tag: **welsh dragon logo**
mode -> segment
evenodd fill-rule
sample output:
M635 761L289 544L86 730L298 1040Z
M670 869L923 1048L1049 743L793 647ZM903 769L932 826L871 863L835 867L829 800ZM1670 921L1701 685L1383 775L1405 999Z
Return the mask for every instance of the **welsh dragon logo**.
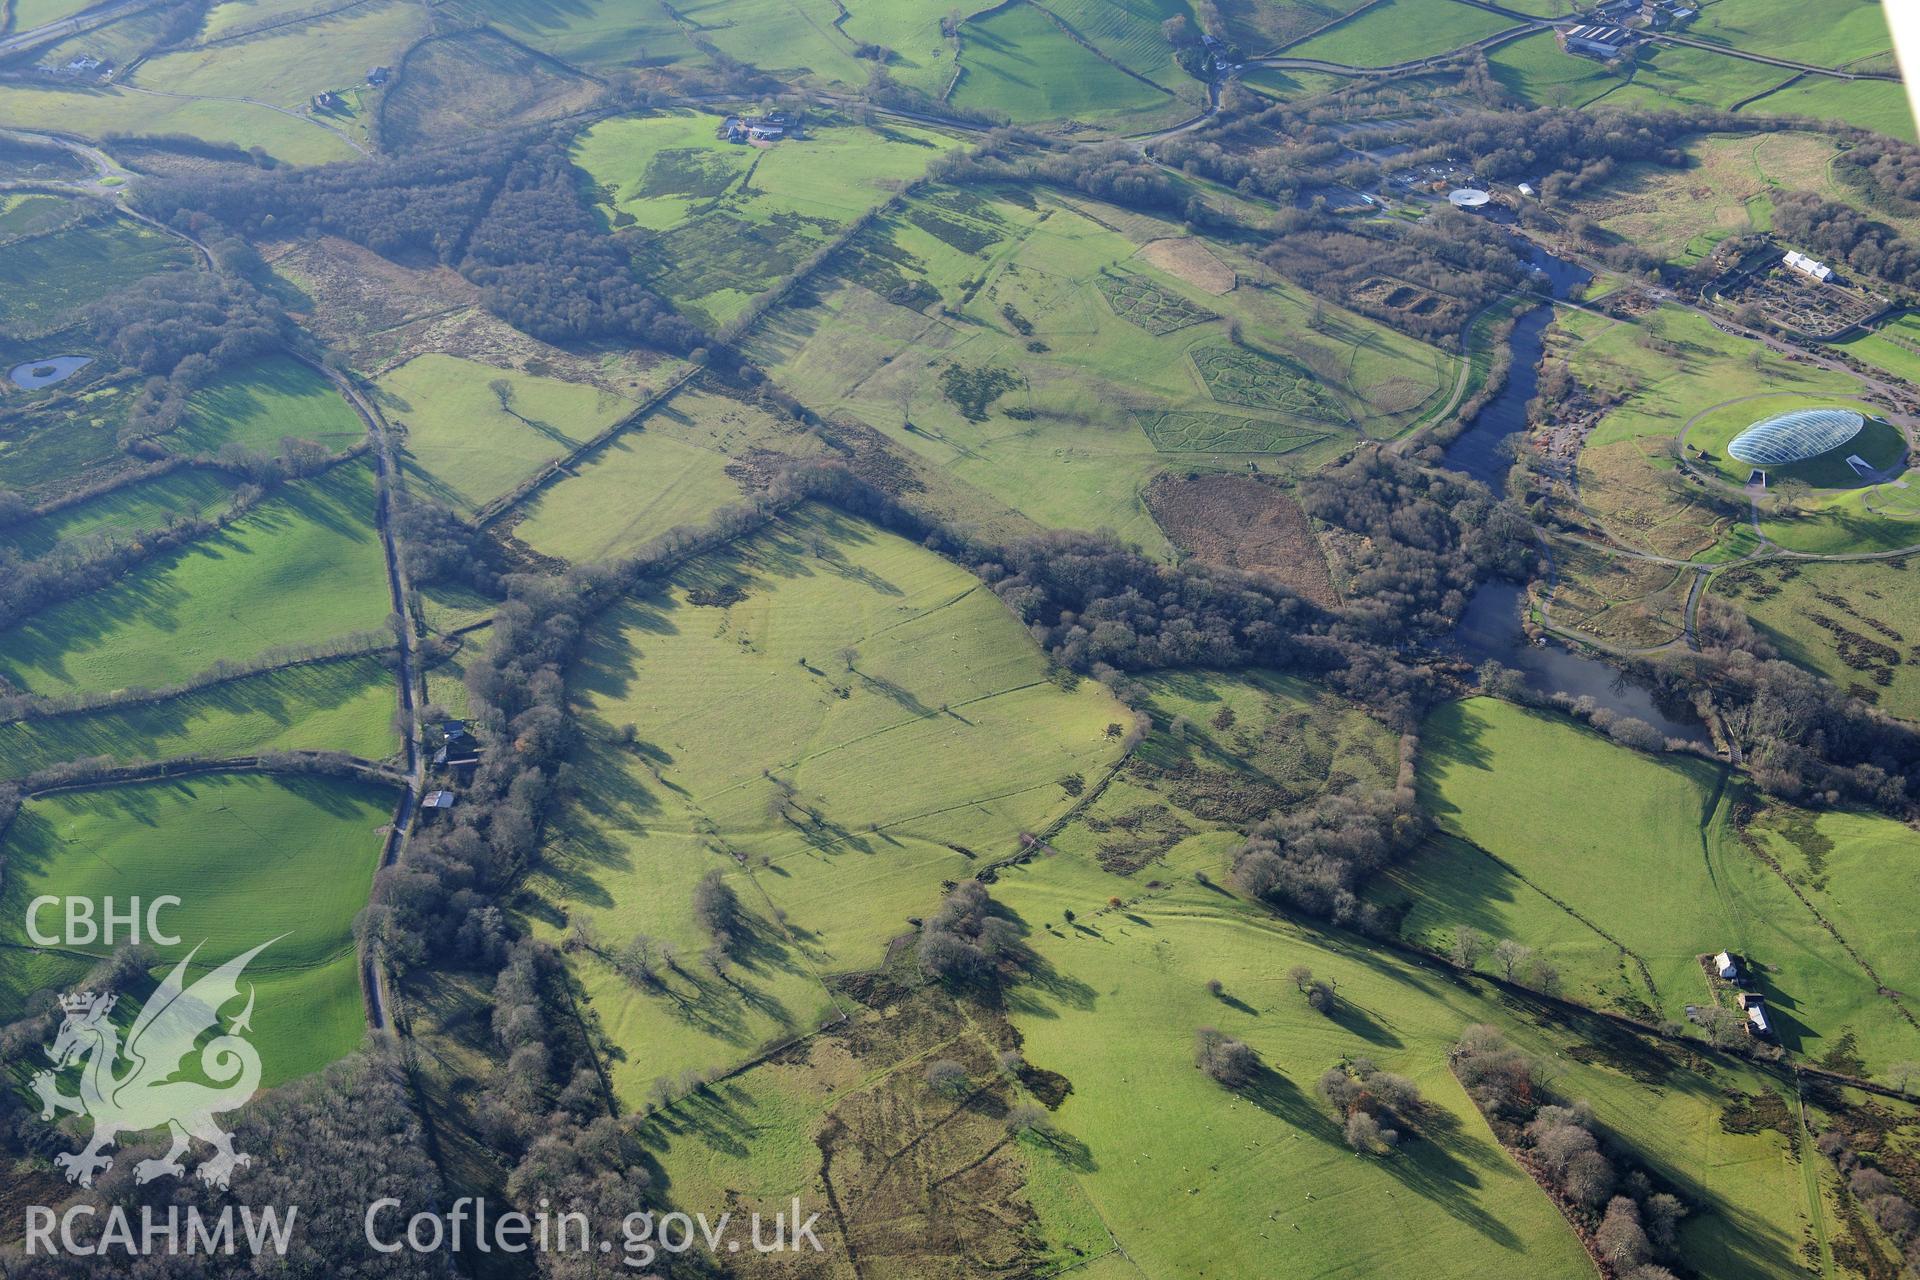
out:
M220 1009L239 996L239 978L245 968L271 941L238 956L188 986L184 975L199 947L178 963L141 1009L122 1044L110 1016L118 997L87 992L60 997L65 1019L47 1055L55 1066L32 1077L31 1085L43 1103L42 1120L52 1120L61 1110L89 1117L95 1128L86 1149L53 1158L69 1180L87 1188L113 1161L104 1151L122 1134L167 1128L172 1145L163 1158L140 1160L134 1168L137 1182L186 1174L181 1159L194 1138L214 1148L214 1155L199 1164L197 1175L210 1186L226 1189L234 1168L250 1164L251 1156L234 1151L231 1135L215 1122L214 1115L234 1111L252 1098L260 1083L258 1051L240 1035L249 1030L254 1000L250 984L244 1010L199 1050L200 1073L214 1085L175 1077L206 1031L218 1029ZM81 1061L77 1098L60 1092L59 1074Z

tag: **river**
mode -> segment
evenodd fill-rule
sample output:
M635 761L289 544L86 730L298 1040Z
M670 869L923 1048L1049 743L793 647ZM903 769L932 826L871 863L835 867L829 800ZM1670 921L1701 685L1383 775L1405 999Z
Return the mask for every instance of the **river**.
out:
M1491 658L1520 673L1535 691L1588 697L1616 713L1646 721L1668 737L1710 742L1704 726L1688 711L1664 712L1646 688L1629 682L1617 668L1550 639L1541 645L1530 642L1522 626L1525 588L1510 582L1492 581L1473 596L1454 635L1454 644L1476 665ZM1471 426L1443 451L1442 466L1466 473L1504 496L1512 461L1508 441L1527 426L1527 405L1536 395L1546 329L1553 319L1553 307L1543 304L1520 316L1512 328L1510 373L1502 390L1484 407ZM1588 272L1530 245L1532 265L1543 275L1555 299L1564 299L1592 278Z

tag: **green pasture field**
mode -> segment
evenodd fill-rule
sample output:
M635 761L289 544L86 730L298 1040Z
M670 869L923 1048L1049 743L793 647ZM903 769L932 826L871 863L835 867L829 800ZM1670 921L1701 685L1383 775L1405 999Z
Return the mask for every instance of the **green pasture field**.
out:
M470 512L505 493L550 461L565 454L633 411L634 402L593 387L496 367L437 352L421 355L379 377L376 389L387 418L404 431L405 466L414 483L438 502ZM503 380L510 385L509 407L503 407L491 384Z
M72 323L82 310L148 274L189 265L194 258L184 243L157 231L116 216L7 246L0 256L0 333L20 339L51 332ZM0 97L0 119L7 119L4 99Z
M362 84L370 67L396 64L402 52L431 28L427 13L408 0L376 0L238 39L165 53L140 64L133 80L139 87L194 96L249 99L305 111L313 95L323 90L348 90ZM338 126L342 120L318 116Z
M367 433L363 421L325 376L291 357L277 354L225 372L211 385L193 395L188 414L179 428L160 439L171 450L187 455L216 454L230 442L258 452L278 453L281 439L291 437L319 443L338 453L355 446Z
M1676 110L1695 107L1730 108L1733 104L1778 85L1795 73L1791 69L1753 62L1693 46L1666 46L1641 50L1636 59L1631 80L1595 104L1625 109Z
M875 44L893 51L886 68L892 80L939 100L956 69L956 41L942 32L942 13L916 6L864 4L850 11L848 19L838 24L845 36L859 44Z
M1685 30L1689 38L1728 45L1739 50L1834 67L1887 52L1893 46L1883 7L1875 0L1835 0L1821 7L1818 23L1801 21L1805 11L1792 0L1738 0L1738 4L1715 3L1702 6L1697 19Z
M246 28L302 17L315 10L311 0L217 0L208 10L199 32L200 42L224 38Z
M354 160L358 154L346 139L304 120L261 105L226 100L162 96L109 86L67 89L19 82L0 85L0 117L13 127L32 130L52 130L92 137L113 133L150 137L181 133L212 142L247 148L259 147L281 163L318 164Z
M530 6L515 0L458 0L449 9L495 26L510 36L567 61L590 66L655 66L696 56L696 50L672 15L658 7L632 4L629 0L583 0L567 7Z
M335 750L378 761L396 754L400 742L391 722L397 698L394 677L379 657L372 656L307 664L227 682L152 704L0 724L0 777L18 777L62 762L105 756L124 763L192 755L226 759L273 750Z
M575 74L548 58L487 28L437 37L416 47L406 58L404 75L379 98L381 138L390 150L513 130L589 108L598 95L598 85L586 76Z
M1202 89L1174 61L1162 25L1171 16L1193 17L1191 7L1182 0L1044 0L1048 11L1065 21L1106 56L1152 81L1198 103Z
M1230 287L1261 269L1224 245L1187 238L1174 225L1044 193L1028 207L984 193L932 190L857 238L805 300L772 311L746 342L754 357L807 404L854 414L948 474L1047 526L1108 527L1160 555L1168 548L1138 494L1163 466L1245 467L1249 460L1297 471L1317 466L1350 444L1356 424L1372 437L1397 436L1452 388L1455 359L1261 275L1266 288ZM1191 353L1224 350L1254 375L1254 394L1229 377L1219 387L1242 403L1216 399ZM973 416L953 396L951 381L996 385L1000 392ZM1228 322L1239 323L1244 348L1228 347ZM1153 265L1148 252L1182 273Z
M1742 113L1800 115L1842 121L1909 142L1920 141L1911 105L1901 85L1882 81L1840 81L1828 77L1810 76L1742 107Z
M120 384L79 391L74 399L56 408L39 408L14 420L0 437L0 486L17 492L38 504L111 472L134 469L139 463L118 446L118 428L134 395L130 387Z
M955 142L948 135L909 125L863 126L810 121L804 135L766 148L722 142L716 137L720 116L682 112L605 121L584 132L575 150L576 161L598 184L613 227L636 225L658 233L636 250L636 260L653 285L685 310L712 323L725 323L755 296L798 267L840 229L890 197L901 183L917 177Z
M1851 1034L1871 1070L1914 1055L1920 1037L1816 917L1740 838L1735 813L1760 804L1724 767L1694 759L1645 757L1553 715L1480 698L1446 705L1431 715L1421 741L1421 800L1451 840L1436 841L1439 858L1417 858L1393 874L1411 907L1402 930L1423 943L1444 948L1461 924L1533 947L1559 968L1568 992L1580 999L1675 1018L1710 996L1697 956L1727 949L1747 959L1784 1047L1818 1062ZM1885 931L1872 910L1897 911L1896 866L1862 859L1847 864L1857 877L1831 887L1868 915L1869 937L1841 936L1879 970L1907 964L1902 955L1868 949ZM1878 829L1897 847L1916 838L1891 823Z
M1850 354L1886 372L1911 381L1920 381L1920 313L1903 312L1879 326L1874 332L1848 340L1840 345Z
M1250 66L1237 77L1242 85L1264 95L1280 101L1297 101L1319 96L1343 85L1346 81L1343 77L1310 71L1282 71L1271 68Z
M829 0L692 0L685 9L677 9L687 23L694 26L723 53L787 78L846 85L864 85L871 64L854 57L856 42L836 29L834 22L842 11Z
M761 449L809 455L818 441L756 407L707 392L685 390L647 416L643 428L627 431L577 466L572 475L554 482L529 502L514 534L540 552L571 560L591 560L632 551L676 525L699 524L716 509L741 499L742 490L727 468L749 451Z
M10 241L17 237L34 235L50 231L72 221L89 206L56 196L37 193L17 193L0 197L0 241Z
M92 6L93 0L7 0L6 11L12 15L11 32L30 31L71 16Z
M1912 571L1920 566L1913 558L1881 561L1814 563L1788 561L1737 567L1717 574L1710 585L1715 595L1740 607L1785 657L1874 702L1889 714L1920 721L1920 660L1913 643L1920 635L1920 596L1911 585Z
M1780 502L1763 514L1760 529L1765 538L1786 549L1813 554L1846 554L1895 551L1920 546L1920 500L1913 491L1911 472L1904 488L1897 483L1860 489L1816 491L1809 500L1795 500L1791 508Z
M1363 0L1227 0L1219 6L1229 32L1249 54L1261 54L1301 39L1360 6Z
M825 972L864 968L945 880L1018 849L1020 833L1042 829L1072 805L1057 780L1073 772L1094 779L1118 760L1125 710L1098 684L1053 679L1030 638L985 585L915 544L826 512L804 512L681 571L671 587L620 606L593 633L571 680L590 736L608 740L623 723L636 724L636 746L588 752L629 774L595 818L606 830L590 847L557 851L557 879L579 910L623 904L621 911L685 914L684 897L654 894L649 877L626 878L623 862L684 861L703 848L749 861L743 874L710 851L692 877L714 864L729 870L749 907L767 893L791 920L798 961ZM703 1055L723 1047L694 1042Z
M166 782L67 792L30 800L3 839L9 869L0 934L10 948L25 945L26 903L40 894L119 900L175 895L182 901L161 919L182 941L178 947L157 947L156 980L197 945L196 972L277 937L246 973L258 989L251 1039L260 1050L266 1084L278 1083L314 1071L359 1045L364 1027L351 921L365 903L395 794L388 789L344 780L214 773ZM0 990L8 1014L18 1014L26 990ZM99 958L112 948L78 947L69 954Z
M1486 54L1489 66L1499 83L1516 97L1534 107L1563 106L1583 107L1626 83L1626 76L1614 74L1604 65L1592 59L1570 55L1560 49L1553 33L1545 32L1506 43Z
M383 554L374 526L374 482L371 467L356 462L281 489L254 511L218 534L148 562L108 587L54 605L0 635L0 674L23 688L43 694L163 686L203 671L219 660L245 660L273 647L314 641L381 626L389 611Z
M1503 7L1519 12L1543 18L1554 18L1570 16L1580 10L1576 0L1509 0Z
M421 602L421 614L430 629L444 634L457 629L489 620L500 603L460 584L440 583L417 589Z
M105 533L127 534L163 528L179 517L211 518L227 508L232 496L232 483L224 473L207 469L182 468L153 479L142 481L17 524L0 526L0 549L11 549L30 559L46 554L59 542Z
M1352 66L1383 67L1446 53L1517 24L1508 18L1449 0L1386 0L1352 19L1287 50L1287 56L1317 59Z
M1719 406L1764 393L1799 394L1809 401L1858 393L1858 382L1846 375L1787 362L1752 341L1718 330L1703 315L1666 305L1629 324L1563 310L1549 332L1550 358L1566 359L1575 378L1623 397L1588 437L1577 464L1582 502L1615 536L1677 558L1711 555L1745 515L1742 500L1670 484L1675 468L1672 451L1688 420Z
M1710 1277L1799 1275L1797 1215L1804 1212L1804 1185L1787 1143L1777 1134L1728 1135L1720 1123L1724 1099L1714 1084L1671 1061L1657 1103L1595 1044L1576 1061L1568 1041L1607 1033L1575 1022L1550 1032L1514 1015L1477 984L1452 982L1344 937L1307 931L1183 877L1163 891L1130 895L1119 909L1102 906L1113 880L1061 856L1003 872L992 892L1026 923L1043 967L1039 980L1018 989L1009 1004L1026 1059L1075 1085L1053 1119L1068 1136L1064 1160L1137 1267L1168 1275L1260 1275L1279 1247L1301 1273L1404 1276L1409 1238L1422 1240L1421 1269L1437 1276L1575 1274L1587 1265L1553 1208L1498 1146L1446 1066L1446 1050L1468 1024L1491 1023L1550 1064L1551 1088L1561 1097L1592 1100L1601 1123L1621 1133L1645 1159L1697 1189L1699 1210L1682 1237L1685 1261ZM1354 1158L1312 1085L1322 1070L1359 1055L1415 1079L1440 1118L1386 1161ZM1192 1029L1210 1024L1255 1047L1272 1072L1250 1095L1223 1091L1191 1066ZM1332 1018L1313 1012L1284 974L1295 963L1337 982L1341 1007ZM1264 1224L1251 1234L1234 1226L1250 1217ZM1178 1197L1178 1216L1155 1210Z
M967 22L962 29L961 76L950 97L955 106L1004 113L1016 122L1107 117L1159 111L1196 97L1199 85L1171 64L1170 49L1158 67L1139 68L1153 83L1134 77L1073 40L1048 14L1033 4L1015 4ZM1172 86L1184 79L1193 90L1183 96L1175 93ZM1071 7L1091 10L1100 6L1090 1Z

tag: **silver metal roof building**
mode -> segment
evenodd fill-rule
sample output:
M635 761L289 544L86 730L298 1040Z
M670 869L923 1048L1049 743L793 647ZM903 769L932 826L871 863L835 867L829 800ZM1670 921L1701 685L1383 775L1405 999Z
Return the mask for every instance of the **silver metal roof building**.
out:
M1468 208L1484 206L1492 199L1487 191L1475 188L1460 188L1450 192L1449 201L1457 207Z
M1813 458L1839 447L1856 437L1865 425L1865 415L1853 410L1826 408L1793 411L1757 422L1740 433L1728 444L1728 454L1742 462L1763 466L1785 465Z

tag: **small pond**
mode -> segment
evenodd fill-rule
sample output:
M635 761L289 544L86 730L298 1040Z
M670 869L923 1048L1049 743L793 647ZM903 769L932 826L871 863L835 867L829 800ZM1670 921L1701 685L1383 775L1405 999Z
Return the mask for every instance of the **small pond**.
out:
M63 355L50 357L17 365L10 371L9 376L14 383L22 388L35 389L55 384L64 380L93 362L92 358L74 355Z

